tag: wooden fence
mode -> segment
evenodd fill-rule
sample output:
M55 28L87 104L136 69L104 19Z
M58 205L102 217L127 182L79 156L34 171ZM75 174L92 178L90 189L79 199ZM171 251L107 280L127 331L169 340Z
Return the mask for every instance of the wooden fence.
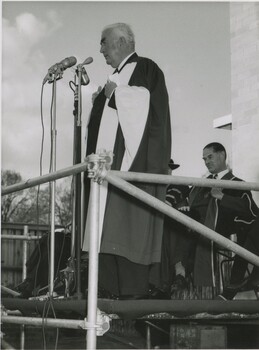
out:
M4 238L2 237L1 242L1 285L12 288L22 282L23 251L23 240L19 239ZM19 236L24 234L24 226L27 225L28 227L28 233L32 236L40 238L42 235L50 230L50 225L36 225L20 223L1 223L1 234L5 236L10 235ZM39 240L28 240L28 245L27 256L30 256L38 241Z

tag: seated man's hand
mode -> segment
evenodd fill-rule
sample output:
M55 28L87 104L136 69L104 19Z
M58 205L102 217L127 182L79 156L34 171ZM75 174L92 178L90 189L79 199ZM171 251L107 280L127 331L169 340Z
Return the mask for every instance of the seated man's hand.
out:
M221 188L212 188L210 194L211 192L211 195L213 198L221 200L222 199L224 194L223 193Z
M105 86L105 96L110 99L113 92L117 86L118 85L114 82L108 80L108 81Z
M179 211L188 212L190 211L190 206L184 206L177 208Z

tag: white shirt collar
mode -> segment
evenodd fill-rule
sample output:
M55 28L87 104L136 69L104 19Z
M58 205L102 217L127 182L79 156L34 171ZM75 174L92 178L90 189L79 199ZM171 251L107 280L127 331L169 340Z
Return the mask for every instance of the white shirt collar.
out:
M135 51L131 53L120 63L120 64L117 68L118 70L118 72L129 58L130 57L135 53Z
M223 179L221 178L225 175L230 171L227 169L225 170L224 170L218 173L218 177L216 178L221 179Z

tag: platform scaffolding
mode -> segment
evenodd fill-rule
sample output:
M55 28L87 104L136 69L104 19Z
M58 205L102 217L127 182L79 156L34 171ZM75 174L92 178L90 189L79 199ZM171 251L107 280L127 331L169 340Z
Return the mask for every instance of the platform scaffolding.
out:
M174 219L222 247L235 253L254 265L259 266L259 257L228 239L199 223L131 184L126 181L165 184L178 184L203 187L216 187L259 191L259 183L249 182L238 182L223 180L205 179L166 175L114 171L110 170L112 162L112 153L103 151L99 153L90 155L86 158L84 163L79 164L10 186L2 189L2 196L82 172L87 172L91 181L90 212L90 238L88 284L87 318L82 307L83 301L77 300L66 301L68 307L77 308L84 320L59 319L55 318L44 318L44 326L50 327L86 329L86 349L96 349L96 337L102 335L109 330L110 314L119 314L128 309L135 310L135 317L142 317L149 314L161 312L174 312L179 315L202 313L238 312L252 314L259 313L259 303L255 301L227 301L223 303L215 300L156 300L156 304L150 300L127 301L111 300L98 300L97 293L98 280L99 212L100 184L106 181L164 214ZM7 311L13 309L14 299L7 298L2 301L4 308L1 319L3 323L7 323L27 325L42 325L43 319L18 315L13 316ZM33 302L37 304L37 309L40 310L40 300L35 301L16 299L16 306L31 308L29 304ZM49 299L55 308L64 307L62 301L53 299L53 295L49 295Z

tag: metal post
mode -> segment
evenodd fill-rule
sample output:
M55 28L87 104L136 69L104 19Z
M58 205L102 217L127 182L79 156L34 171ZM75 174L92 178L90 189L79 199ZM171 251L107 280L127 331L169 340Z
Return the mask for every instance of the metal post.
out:
M28 253L28 240L26 239L29 235L28 230L28 225L25 225L24 228L24 235L25 239L23 241L23 260L22 275L22 279L25 280L27 276L26 261L27 263ZM23 350L24 350L25 346L25 325L21 325L20 328L20 349Z
M27 239L28 233L28 225L25 225L24 227L24 231L23 231L25 239L23 241L23 258L22 275L22 280L26 279L27 275L27 271L26 266L28 251L28 243Z
M99 185L95 180L91 179L91 191L89 203L89 207L91 208L90 215L90 225L89 258L88 286L88 298L87 307L88 313L87 318L89 326L87 333L87 349L96 349L96 338L97 334L96 331L97 309L97 302L98 280L98 258L99 236L99 205L100 189Z
M151 332L150 325L148 324L146 324L146 349L152 349L151 338Z
M20 328L20 350L24 350L25 348L25 325L21 325Z
M49 292L51 296L53 294L54 286L54 263L55 241L55 208L56 188L56 184L55 180L51 182L51 223L50 246L50 255L49 278ZM52 150L51 155L52 161L51 168L51 172L55 172L56 170L56 132L57 134L56 125L56 78L55 76L53 83L53 102L54 100L53 106L52 129Z

